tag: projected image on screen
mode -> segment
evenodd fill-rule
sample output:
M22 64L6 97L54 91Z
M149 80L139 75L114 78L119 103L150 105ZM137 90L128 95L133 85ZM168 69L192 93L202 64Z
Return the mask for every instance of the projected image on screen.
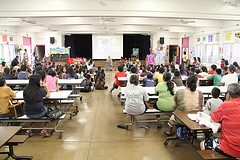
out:
M112 36L104 35L93 35L93 51L92 58L95 59L107 59L109 55L112 59L121 59L119 58L123 56L123 35L110 35Z
M98 51L101 52L116 52L120 51L120 45L119 47L120 39L118 37L114 36L99 36L97 37L97 41Z

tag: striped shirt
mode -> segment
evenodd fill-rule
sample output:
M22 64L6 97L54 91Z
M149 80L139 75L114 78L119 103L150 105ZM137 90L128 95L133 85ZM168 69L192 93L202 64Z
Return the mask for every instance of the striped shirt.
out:
M240 97L239 97L232 100L223 102L218 108L217 110L213 112L211 116L212 120L218 123L221 122L222 131L221 132L221 136L219 139L220 143L221 141L220 149L224 152L234 157L240 158Z

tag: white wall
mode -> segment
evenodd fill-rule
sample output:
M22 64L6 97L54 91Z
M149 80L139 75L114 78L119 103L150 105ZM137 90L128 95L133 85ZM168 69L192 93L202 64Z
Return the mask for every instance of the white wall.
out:
M39 45L45 45L45 55L48 56L50 55L50 49L53 48L62 48L64 44L63 43L63 35L59 32L40 32L42 33L38 32L40 33L36 33L36 43L34 44ZM50 37L54 37L55 39L55 43L53 44L50 43Z

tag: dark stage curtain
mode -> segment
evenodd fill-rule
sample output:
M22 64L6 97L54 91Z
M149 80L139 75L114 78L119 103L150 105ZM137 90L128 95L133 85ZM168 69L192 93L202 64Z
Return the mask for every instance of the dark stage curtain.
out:
M146 56L146 55L150 53L149 49L150 47L150 36L148 35L134 34L124 34L123 37L123 57L125 57L130 58L132 53L132 49L135 48L139 48L139 59L141 60L145 60Z
M84 57L88 59L92 58L92 35L90 34L73 34L71 35L65 35L65 47L71 47L70 52L70 56L71 58L80 57Z

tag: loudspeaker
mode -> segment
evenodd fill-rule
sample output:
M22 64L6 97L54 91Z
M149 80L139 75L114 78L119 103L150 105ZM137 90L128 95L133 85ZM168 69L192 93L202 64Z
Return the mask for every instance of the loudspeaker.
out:
M50 37L50 43L53 44L55 43L55 38L54 37Z
M161 45L164 44L164 37L160 37L160 43Z

